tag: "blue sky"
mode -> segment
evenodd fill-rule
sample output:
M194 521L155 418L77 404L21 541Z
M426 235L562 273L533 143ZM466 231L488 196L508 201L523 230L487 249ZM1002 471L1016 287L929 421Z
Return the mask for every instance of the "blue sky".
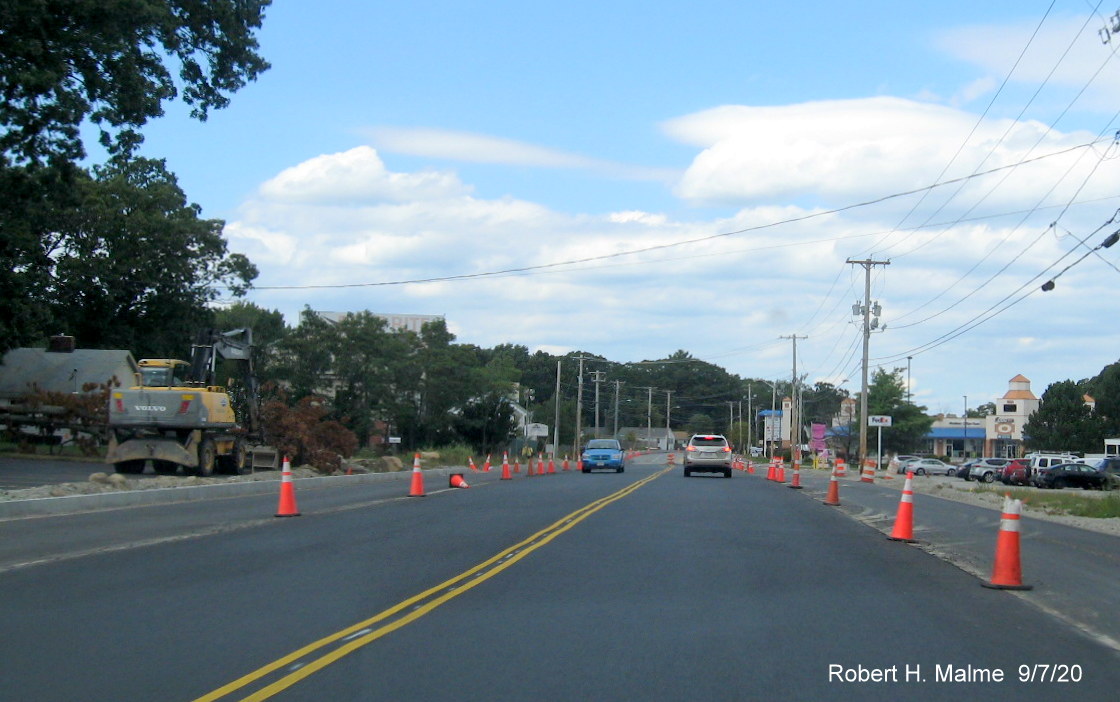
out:
M1090 377L1120 355L1114 326L1118 247L1090 256L1061 276L1054 292L1032 294L973 329L968 327L1034 288L1085 252L1078 239L1093 247L1114 229L1099 229L1120 206L1116 132L1120 63L1097 33L1116 9L1083 1L795 3L370 3L327 0L317 3L279 2L269 9L259 40L272 69L204 123L190 121L181 105L146 128L146 154L163 157L207 216L225 219L231 248L247 254L262 270L250 300L295 320L300 309L444 314L461 341L486 346L513 342L558 353L581 348L621 362L663 357L681 348L743 376L777 378L791 373L790 343L778 337L799 334L799 370L858 391L857 333L850 307L862 294L863 274L846 259L891 259L872 279L887 330L873 336L871 357L890 368L912 363L913 396L932 411L956 412L1002 395L1011 376L1026 374L1039 396L1052 381ZM275 290L271 286L353 285L481 273L612 255L657 246L668 248L517 275L428 284ZM867 206L848 207L999 167L996 173Z

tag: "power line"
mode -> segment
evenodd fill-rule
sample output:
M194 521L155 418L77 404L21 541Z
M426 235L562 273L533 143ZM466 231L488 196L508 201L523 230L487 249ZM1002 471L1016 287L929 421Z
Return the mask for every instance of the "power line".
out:
M445 282L486 278L515 273L525 273L612 259L673 248L806 221L866 207L988 175L1049 158L1057 157L1077 150L1091 147L1103 140L1098 139L1018 162L1001 166L985 171L905 191L898 192L828 210L812 212L799 216L768 223L691 239L578 259L492 271L415 279L358 283L289 285L283 286L254 286L253 290L283 290L338 289L393 286ZM225 289L229 286L215 286Z

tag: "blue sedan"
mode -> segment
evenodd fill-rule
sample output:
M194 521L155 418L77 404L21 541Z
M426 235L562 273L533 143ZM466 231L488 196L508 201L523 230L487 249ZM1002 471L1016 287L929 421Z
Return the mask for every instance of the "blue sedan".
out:
M624 471L624 453L619 441L612 439L595 439L588 442L581 455L582 467L582 472L588 473L593 469L612 469L620 473Z

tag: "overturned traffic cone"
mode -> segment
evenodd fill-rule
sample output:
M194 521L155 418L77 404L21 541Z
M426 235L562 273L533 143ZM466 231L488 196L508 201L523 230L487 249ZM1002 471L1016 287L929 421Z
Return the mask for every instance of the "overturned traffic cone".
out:
M465 481L462 473L451 473L449 477L449 488L470 488L469 484Z
M508 452L503 454L503 460L501 480L511 480L512 478L508 461Z
M289 517L300 516L296 503L290 463L288 457L284 457L283 462L279 501L276 517Z
M830 481L828 490L824 504L831 506L840 506L839 491L839 483L836 470L834 469L830 476Z
M982 583L983 587L1012 590L1030 590L1033 586L1022 584L1020 556L1020 518L1022 502L1006 496L1002 512L992 576L990 581Z
M913 537L913 494L912 485L913 473L908 471L897 512L895 524L889 539L895 541L901 541L911 543L916 541Z
M414 457L414 464L412 474L410 491L408 497L425 496L423 477L420 465L420 455L418 451Z
M793 478L791 484L786 486L793 489L802 489L803 487L800 481L800 472L799 467L795 462L793 469Z
M468 465L469 469L473 472L478 472L478 468L476 466L473 461L473 457L469 457L468 460Z

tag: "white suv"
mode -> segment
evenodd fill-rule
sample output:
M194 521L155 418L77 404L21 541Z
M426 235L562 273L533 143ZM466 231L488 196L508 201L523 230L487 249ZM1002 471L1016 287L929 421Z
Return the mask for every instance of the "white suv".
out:
M731 478L733 457L731 445L723 435L704 434L692 435L685 449L683 460L684 476L688 477L694 472L722 472L726 478Z

